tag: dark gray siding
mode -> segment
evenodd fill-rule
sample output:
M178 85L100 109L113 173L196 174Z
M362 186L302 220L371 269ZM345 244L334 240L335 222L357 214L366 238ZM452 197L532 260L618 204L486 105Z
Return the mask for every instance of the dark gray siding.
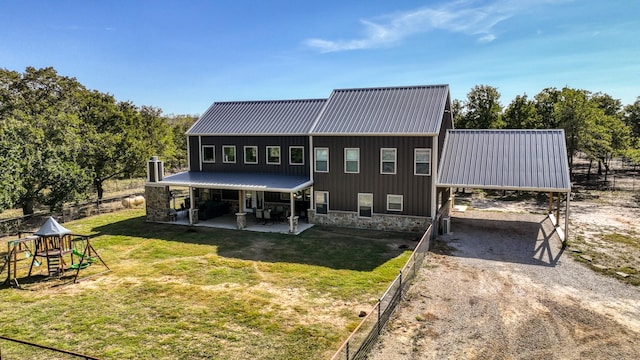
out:
M269 173L274 173L286 175L308 176L309 172L308 155L308 136L202 136L200 142L200 146L209 145L215 145L215 163L202 163L202 171ZM304 146L305 150L305 165L289 165L289 146ZM194 136L195 140L190 140L191 171L199 171L200 167L200 149L198 145L198 137ZM267 164L266 159L266 146L280 146L281 154L281 161L279 165L271 164ZM258 146L258 164L244 164L244 146ZM236 163L223 163L223 145L236 145Z
M441 159L446 135L448 129L453 129L453 116L450 107L450 100L448 96L447 98L446 105L441 124L441 126L438 138L438 162ZM435 165L439 167L439 162Z
M432 137L380 137L376 136L350 137L319 137L313 136L313 147L329 147L329 173L320 173L314 172L314 191L329 191L329 210L357 211L357 193L373 193L374 201L374 213L384 213L421 216L430 216L430 203L432 176L414 176L414 148L432 148ZM397 148L397 167L395 175L380 174L380 148ZM360 148L360 174L344 173L344 148ZM387 212L386 207L387 194L403 195L404 208L402 212Z
M190 171L200 171L200 152L198 146L198 136L189 136L188 141L189 153Z

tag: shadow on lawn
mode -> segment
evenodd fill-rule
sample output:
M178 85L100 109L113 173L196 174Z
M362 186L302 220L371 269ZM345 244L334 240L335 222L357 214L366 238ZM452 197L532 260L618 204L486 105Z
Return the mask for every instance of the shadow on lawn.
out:
M215 246L217 254L223 257L266 262L286 262L321 266L336 269L343 269L361 271L370 271L407 251L411 251L415 245L416 234L322 227L314 227L297 236L289 235L199 227L193 227L169 224L147 223L144 217L137 217L93 228L97 233L94 237L109 235L127 236L195 244ZM202 250L210 253L213 250Z

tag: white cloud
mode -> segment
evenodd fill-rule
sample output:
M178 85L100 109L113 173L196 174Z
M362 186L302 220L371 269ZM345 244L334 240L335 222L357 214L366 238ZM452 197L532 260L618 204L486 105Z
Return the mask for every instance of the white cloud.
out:
M475 37L480 42L485 43L493 41L498 38L494 29L496 25L535 4L535 0L496 0L486 3L480 3L474 0L459 0L452 2L447 2L435 7L426 7L404 12L381 16L375 20L360 20L364 26L365 34L362 38L346 40L331 40L314 38L305 40L305 44L324 53L342 51L386 47L395 45L405 38L416 34L428 32L434 30L440 30L463 34Z

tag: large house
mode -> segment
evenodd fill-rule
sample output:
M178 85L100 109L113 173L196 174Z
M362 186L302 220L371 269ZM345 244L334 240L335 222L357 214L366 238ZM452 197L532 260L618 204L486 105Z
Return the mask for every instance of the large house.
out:
M387 230L422 231L446 213L451 187L536 191L566 194L565 233L568 221L570 185L564 130L454 130L448 85L342 89L334 90L327 99L263 101L215 102L187 132L189 170L163 178L162 162L154 158L149 162L146 192L147 220L161 222L172 220L170 187L189 188L188 216L190 224L224 215L237 217L237 228L244 228L249 218L259 222L277 219L288 222L288 232L297 233L297 222ZM560 194L554 221L559 227Z
M161 162L154 160L149 163L149 181L147 191L147 221L169 221L169 187L188 187L190 192L191 223L226 213L239 214L238 216L281 217L288 219L292 233L295 216L310 223L392 230L423 230L431 223L439 205L448 200L448 189L437 193L435 178L446 131L453 127L448 85L435 85L334 90L328 99L265 101L215 102L187 132L189 171L162 178Z

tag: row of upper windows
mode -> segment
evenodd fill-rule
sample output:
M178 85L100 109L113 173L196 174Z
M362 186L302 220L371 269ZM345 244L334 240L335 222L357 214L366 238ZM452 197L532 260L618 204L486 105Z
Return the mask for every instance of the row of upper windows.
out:
M373 211L373 194L369 193L358 193L358 217L372 217ZM325 191L315 191L315 209L317 214L327 214L329 209L329 192ZM386 205L386 210L392 212L403 212L403 195L393 194L387 194Z
M425 148L414 148L414 175L431 176L431 149ZM396 174L397 170L397 148L380 148L380 174ZM354 173L356 174L360 172L360 148L344 148L344 173ZM329 148L323 147L315 147L314 172L329 172Z
M304 165L304 146L290 146L288 155L289 165ZM266 146L265 159L267 164L280 165L281 163L281 146ZM258 164L259 155L258 150L258 146L243 146L243 164ZM222 145L222 163L236 163L237 161L236 145ZM203 145L201 151L201 158L203 163L216 163L216 158L215 145Z

